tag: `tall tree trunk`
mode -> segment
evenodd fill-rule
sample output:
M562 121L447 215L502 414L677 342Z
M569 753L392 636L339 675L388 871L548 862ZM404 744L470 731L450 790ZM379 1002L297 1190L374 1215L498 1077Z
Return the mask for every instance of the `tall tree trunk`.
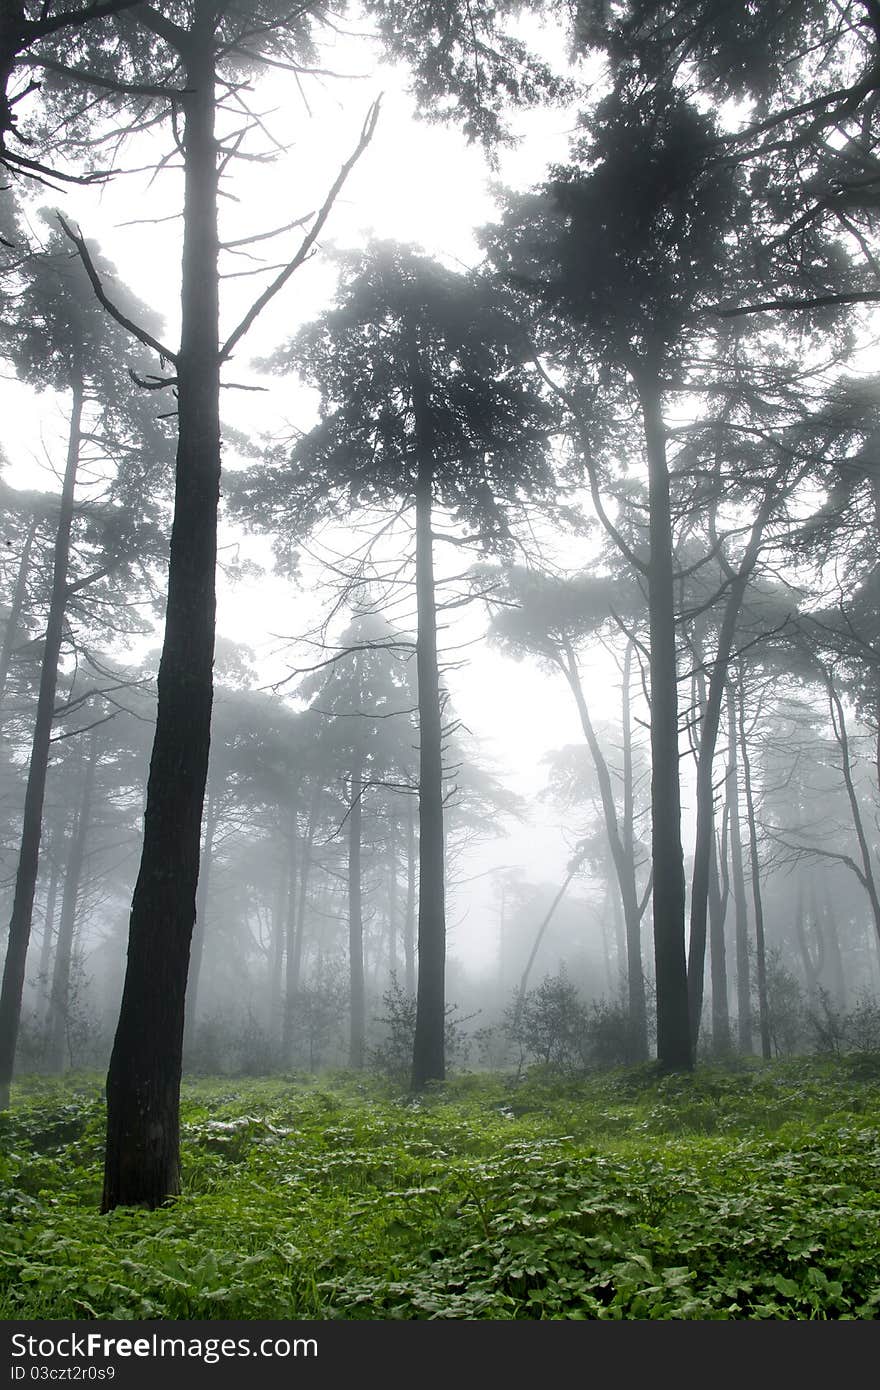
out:
M312 852L319 819L322 796L322 787L317 779L314 785L310 804L308 826L300 854L299 883L295 915L293 907L293 897L296 874L292 870L290 884L291 904L288 920L287 943L287 954L282 1040L282 1055L287 1065L291 1064L293 1053L293 1037L295 1001L301 974L305 934L307 896L312 863Z
M388 885L388 973L396 978L398 967L398 936L397 929L398 907L398 873L396 824L394 825L389 838Z
M195 917L202 813L207 773L213 688L212 675L215 623L215 579L220 465L218 312L217 149L214 133L214 27L218 8L205 0L196 0L192 25L183 46L185 89L179 100L184 113L183 149L185 182L181 344L178 359L178 439L174 519L171 537L164 641L158 676L158 711L147 792L142 858L131 909L127 966L119 1020L107 1079L107 1139L102 1210L122 1205L157 1206L179 1190L179 1101L187 973Z
M34 516L29 525L20 559L15 588L0 650L0 702L4 699L14 646L26 593L31 551L37 527L37 520Z
M50 1000L48 1031L48 1068L51 1073L60 1074L66 1069L66 1062L69 1058L69 1021L71 964L79 894L90 820L98 752L96 731L92 729L80 803L77 812L65 873Z
M419 725L419 866L417 1010L411 1087L418 1092L428 1083L445 1079L445 981L446 947L442 765L442 731L437 650L432 523L433 475L433 442L426 384L418 368L413 372L418 454L416 497L417 674Z
M673 546L669 480L659 378L654 366L642 362L633 372L642 408L649 478L649 518L650 538L649 581L651 736L652 774L651 781L654 949L657 1011L657 1057L663 1071L691 1070L693 1063L689 1014L685 944L685 887L681 827L676 640Z
M727 801L729 809L731 872L735 918L735 941L737 1008L737 1036L739 1050L747 1054L753 1049L752 1032L751 977L749 953L748 924L743 852L739 808L738 743L736 721L736 700L734 688L730 683L727 693L728 741Z
M759 1025L763 1058L768 1061L772 1055L767 985L763 901L761 891L756 816L752 786L751 767L745 725L745 694L744 683L740 682L739 730L740 734L740 755L742 763L750 852L752 895L755 925L756 947L756 971L759 1011Z
M622 824L623 859L631 878L627 893L623 896L629 1021L632 1045L632 1061L646 1061L649 1054L645 984L643 964L641 923L648 895L639 903L635 874L635 800L633 774L631 679L634 642L629 638L625 650L622 680L623 817Z
M696 800L697 817L691 895L688 965L688 987L692 1034L694 1047L699 1030L703 999L707 920L714 839L714 803L713 770L724 693L736 629L746 590L757 561L775 493L768 489L753 523L746 548L736 572L725 562L730 581L704 705L697 759Z
M837 922L827 884L823 882L821 911L817 917L817 924L821 920L821 929L825 936L827 956L830 962L830 986L833 998L839 1007L844 1007L846 1000L847 990L843 959L840 944Z
M278 877L277 889L272 917L272 936L269 987L268 991L271 1033L274 1043L281 1045L283 1022L282 1002L283 998L282 983L285 949L285 909L291 889L289 860L285 852Z
M196 912L186 990L184 1037L184 1056L190 1053L195 1042L199 984L204 950L205 935L218 816L217 796L209 793L205 814L204 842L202 852L196 896Z
M49 885L47 891L43 928L38 969L38 979L45 994L45 1019L47 1028L51 991L49 981L49 964L51 957L53 938L55 934L55 914L60 876L60 869L57 861L52 862Z
M609 770L593 726L578 670L575 654L571 642L563 643L562 669L574 697L583 731L590 751L599 784L604 823L617 879L624 918L629 1022L634 1060L645 1060L648 1055L645 991L641 952L641 912L636 888L633 827L631 729L624 737L624 812L622 829L619 822ZM623 709L625 731L629 724L628 668L625 672Z
M365 982L362 902L361 856L363 778L363 763L360 754L356 754L351 773L348 827L349 966L350 978L350 1020L349 1067L360 1071L364 1065L365 1039Z
M75 487L80 448L84 391L83 367L77 352L72 365L71 385L72 399L66 465L62 488L54 552L53 579L41 667L40 680L25 799L20 850L0 1002L0 1110L8 1107L20 1018L26 964L38 870L43 807L63 629Z
M849 742L844 709L836 690L830 672L822 670L826 687L833 731L841 753L841 768L859 850L860 865L855 866L857 875L868 897L878 950L880 952L880 892L874 870L873 859L859 799L853 779Z
M412 795L407 795L406 834L406 853L407 859L406 894L403 938L405 991L410 996L414 996L416 988L415 953L416 915L416 869L415 804Z
M713 838L709 887L709 903L710 964L712 997L712 1045L715 1056L726 1056L730 1050L730 1029L726 951L724 928L725 910L719 875L717 844Z

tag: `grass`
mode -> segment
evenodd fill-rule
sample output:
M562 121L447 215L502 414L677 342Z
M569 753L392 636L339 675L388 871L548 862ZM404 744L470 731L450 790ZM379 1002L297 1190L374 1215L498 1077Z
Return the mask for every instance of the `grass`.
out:
M0 1117L0 1317L7 1319L429 1319L875 1319L880 1309L880 1057L864 1056L702 1070L692 1077L659 1078L649 1069L621 1071L572 1082L534 1073L518 1085L508 1078L468 1075L414 1103L377 1082L348 1075L188 1082L183 1088L183 1193L156 1213L129 1208L99 1216L103 1114L99 1080L25 1081L17 1088L12 1110Z

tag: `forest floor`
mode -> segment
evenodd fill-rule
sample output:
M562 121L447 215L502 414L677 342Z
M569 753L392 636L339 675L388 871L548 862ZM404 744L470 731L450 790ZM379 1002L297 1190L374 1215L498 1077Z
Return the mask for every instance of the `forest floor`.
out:
M24 1079L14 1092L13 1109L0 1117L0 1317L7 1319L542 1319L874 1319L880 1316L880 1055L867 1055L700 1069L695 1076L658 1078L649 1068L620 1070L571 1082L533 1073L522 1081L483 1074L464 1076L415 1103L382 1083L346 1075L189 1080L183 1091L183 1194L159 1212L125 1209L99 1216L104 1107L98 1078Z

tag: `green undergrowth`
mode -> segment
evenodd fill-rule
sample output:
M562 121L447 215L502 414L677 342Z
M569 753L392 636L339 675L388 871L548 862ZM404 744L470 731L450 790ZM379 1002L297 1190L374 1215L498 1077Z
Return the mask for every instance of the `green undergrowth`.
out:
M415 1102L351 1075L189 1082L183 1089L183 1194L158 1212L128 1209L98 1215L104 1110L98 1080L30 1081L17 1087L12 1110L0 1116L0 1314L3 1318L248 1319L593 1319L875 1319L880 1309L880 1057L776 1063L663 1078L646 1068L609 1073L574 1083L535 1073L523 1080L467 1076Z

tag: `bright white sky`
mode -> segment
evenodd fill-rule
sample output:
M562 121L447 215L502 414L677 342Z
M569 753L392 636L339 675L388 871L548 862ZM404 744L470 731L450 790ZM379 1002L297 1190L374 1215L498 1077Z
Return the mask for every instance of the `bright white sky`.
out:
M525 188L543 177L550 162L565 158L572 113L542 110L520 119L522 145L503 154L500 171L491 173L480 150L468 147L455 131L415 121L401 74L385 67L359 80L308 85L308 110L287 75L276 75L250 99L275 138L292 146L271 165L239 163L227 185L238 201L224 200L222 236L232 238L280 227L321 205L340 165L355 145L366 110L380 90L385 94L375 138L345 187L322 238L323 247L361 245L370 234L413 242L449 264L472 265L478 255L473 229L493 217L492 178ZM468 648L468 663L450 678L458 715L481 740L503 781L532 802L547 778L541 759L549 749L582 740L568 690L529 663L515 663L480 644ZM181 204L181 178L171 169L150 185L148 175L132 173L99 189L74 189L54 199L102 248L134 292L166 317L165 340L177 343L180 221L170 219ZM275 634L300 632L314 621L314 604L278 576L231 587L220 577L219 633L253 647L265 680L280 675ZM62 457L63 413L50 399L5 382L0 400L6 402L3 443L12 464L5 476L16 486L53 486L45 466ZM247 362L266 354L331 301L334 281L332 268L318 256L299 270L252 331L226 375L232 381L254 381ZM497 865L521 863L529 879L559 882L575 836L547 806L536 806L535 821L481 851L472 873ZM222 404L227 422L251 432L282 428L286 420L309 424L305 402L288 383L277 383L268 395L227 391ZM453 903L453 953L472 964L488 959L498 933L488 877L468 887L468 903ZM224 281L222 315L227 332L267 281L262 274ZM613 674L603 667L596 685L598 718L613 717L620 704ZM296 247L301 233L293 232L251 249L271 263L284 263ZM362 44L356 52L334 54L331 66L357 71L369 47ZM132 146L128 162L149 166L152 152ZM477 635L482 614L464 620L463 636ZM238 257L226 269L253 270L257 262Z

